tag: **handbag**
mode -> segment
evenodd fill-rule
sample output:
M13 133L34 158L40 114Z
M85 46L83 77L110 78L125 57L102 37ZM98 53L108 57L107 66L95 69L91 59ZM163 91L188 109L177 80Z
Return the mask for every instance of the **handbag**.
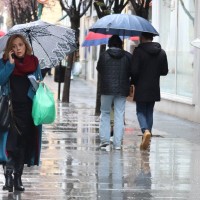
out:
M9 129L10 125L10 99L9 95L1 95L0 98L0 131L7 131Z

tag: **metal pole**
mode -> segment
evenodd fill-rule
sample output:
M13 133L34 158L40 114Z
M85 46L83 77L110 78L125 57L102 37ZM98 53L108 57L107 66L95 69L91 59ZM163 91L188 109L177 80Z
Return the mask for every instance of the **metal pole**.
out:
M59 75L58 88L58 100L60 100L60 95L61 81L61 62L60 60L59 71L58 69Z
M60 91L61 83L59 81L58 86L58 100L60 100Z

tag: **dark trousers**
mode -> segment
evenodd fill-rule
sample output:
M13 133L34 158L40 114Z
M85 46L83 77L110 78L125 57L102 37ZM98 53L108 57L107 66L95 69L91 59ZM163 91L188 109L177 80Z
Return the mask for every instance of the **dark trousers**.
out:
M155 102L136 102L136 112L139 124L140 124L141 131L144 133L144 132L147 128L150 132L152 131L153 121L153 113Z

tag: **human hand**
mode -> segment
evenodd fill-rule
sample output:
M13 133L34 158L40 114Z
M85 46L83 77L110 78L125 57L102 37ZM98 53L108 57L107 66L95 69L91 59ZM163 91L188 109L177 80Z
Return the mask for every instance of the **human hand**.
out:
M12 49L9 53L9 60L11 64L14 64L14 51Z

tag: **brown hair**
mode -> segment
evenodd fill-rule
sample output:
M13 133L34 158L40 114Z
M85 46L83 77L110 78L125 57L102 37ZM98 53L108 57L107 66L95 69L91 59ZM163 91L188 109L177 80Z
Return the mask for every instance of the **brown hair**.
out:
M25 45L26 49L25 55L26 54L31 55L32 53L32 49L31 47L24 36L20 34L15 34L11 36L10 36L6 44L6 46L4 52L4 59L8 59L8 55L9 53L12 49L13 42L16 38L20 38Z

